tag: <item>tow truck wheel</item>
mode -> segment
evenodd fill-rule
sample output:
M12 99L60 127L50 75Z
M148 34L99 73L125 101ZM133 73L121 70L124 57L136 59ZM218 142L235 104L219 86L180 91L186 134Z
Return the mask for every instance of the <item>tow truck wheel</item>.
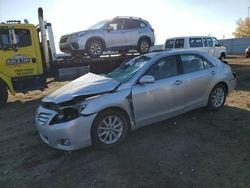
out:
M4 105L6 104L8 97L8 93L6 85L0 80L0 108Z
M87 47L87 51L88 55L92 58L97 58L101 56L104 50L104 46L103 46L102 42L101 42L98 40L92 40L88 42Z

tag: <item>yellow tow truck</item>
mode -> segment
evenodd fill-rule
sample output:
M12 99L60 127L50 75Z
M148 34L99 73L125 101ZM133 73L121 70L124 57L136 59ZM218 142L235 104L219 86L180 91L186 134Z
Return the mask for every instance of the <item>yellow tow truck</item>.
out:
M8 96L8 89L13 96L16 93L25 93L34 90L44 90L47 86L47 80L48 76L57 78L61 75L70 75L70 79L76 78L84 74L89 71L97 73L105 73L119 66L122 61L137 56L133 54L123 55L122 54L113 56L104 57L97 59L92 59L89 57L84 57L81 59L74 59L68 55L58 57L56 53L53 31L51 24L43 20L43 8L38 8L38 16L39 24L37 25L29 24L26 19L24 23L13 20L6 23L0 23L0 108L7 102Z
M42 90L47 87L46 77L53 72L52 67L54 61L56 61L55 50L54 38L51 25L50 23L46 23L43 19L43 11L41 7L38 10L39 25L36 26L25 21L25 23L21 23L20 21L7 21L7 23L1 23L0 26L0 107L4 105L7 101L8 97L8 89L13 96L16 92L20 92L24 93L29 91L38 89ZM47 34L49 38L47 40Z

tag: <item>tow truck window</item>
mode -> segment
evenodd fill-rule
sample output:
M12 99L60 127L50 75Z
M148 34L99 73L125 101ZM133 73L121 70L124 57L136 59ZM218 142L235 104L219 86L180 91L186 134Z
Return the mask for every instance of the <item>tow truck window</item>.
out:
M30 31L27 29L15 29L16 38L17 38L18 47L21 48L19 47L24 47L31 46L32 42L31 44L31 40Z
M31 40L30 31L27 29L15 29L15 33L19 49L20 47L24 47L31 46ZM10 44L9 36L9 32L8 29L1 29L0 32L0 49L4 49L9 48Z
M9 44L9 40L8 31L7 29L1 29L0 32L0 49L4 49L8 48Z

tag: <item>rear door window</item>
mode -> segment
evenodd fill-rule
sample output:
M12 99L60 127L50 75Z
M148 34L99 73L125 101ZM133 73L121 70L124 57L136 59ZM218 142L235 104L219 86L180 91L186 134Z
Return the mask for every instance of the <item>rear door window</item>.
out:
M195 55L188 55L184 54L186 55L180 55L181 61L182 61L183 71L184 73L188 73L197 71L205 69L204 68L204 66L202 57Z
M133 19L125 19L125 22L124 29L137 29L141 27L139 22Z
M189 42L191 48L196 47L203 47L203 43L202 38L191 38L190 37Z
M204 47L208 47L207 40L207 38L203 38Z
M184 39L176 39L175 42L175 48L184 48Z
M167 40L166 42L165 49L172 49L174 46L174 40Z

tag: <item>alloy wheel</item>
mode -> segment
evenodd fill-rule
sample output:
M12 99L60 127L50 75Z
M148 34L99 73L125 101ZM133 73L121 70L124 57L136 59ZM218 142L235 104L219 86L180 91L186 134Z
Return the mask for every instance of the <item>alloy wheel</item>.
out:
M221 106L222 104L223 106L225 95L224 90L221 88L216 88L213 93L212 96L212 105L217 108Z
M101 142L102 142L105 144L112 144L118 141L122 134L123 130L122 120L119 117L112 115L108 116L106 116L100 123L97 130L98 136Z

